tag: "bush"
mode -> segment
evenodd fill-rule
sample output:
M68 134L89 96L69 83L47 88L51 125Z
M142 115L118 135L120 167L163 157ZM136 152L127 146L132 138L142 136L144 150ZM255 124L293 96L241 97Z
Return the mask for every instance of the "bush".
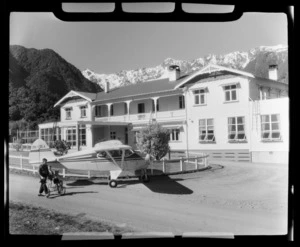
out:
M138 137L137 146L143 154L149 154L157 160L159 160L165 156L169 151L170 150L169 143L170 133L168 129L163 128L157 123L151 123L151 124L144 128L138 133Z
M56 140L53 145L53 147L57 149L57 150L60 154L64 154L68 152L68 149L70 149L71 145L70 143L63 140Z

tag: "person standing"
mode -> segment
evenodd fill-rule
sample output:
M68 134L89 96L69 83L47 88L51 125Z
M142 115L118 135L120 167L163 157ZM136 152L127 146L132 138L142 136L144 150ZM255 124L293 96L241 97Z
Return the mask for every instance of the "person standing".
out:
M50 174L49 173L49 169L47 163L47 159L45 158L43 158L43 163L39 166L39 170L40 180L41 178L40 183L41 183L38 196L42 196L42 194L45 190L45 194L47 195L48 198L50 195L50 191L47 187L46 182L47 182L47 178Z

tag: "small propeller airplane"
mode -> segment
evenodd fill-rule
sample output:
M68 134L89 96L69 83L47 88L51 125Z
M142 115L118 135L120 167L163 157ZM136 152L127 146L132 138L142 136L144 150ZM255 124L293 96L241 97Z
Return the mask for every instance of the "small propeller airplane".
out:
M94 147L61 156L56 156L43 139L38 139L32 144L29 156L29 164L41 164L43 158L46 158L48 164L59 163L68 169L72 169L88 171L109 171L110 174L109 179L109 186L113 188L117 186L118 182L117 178L121 175L130 176L140 176L141 182L149 182L149 177L146 170L149 165L149 162L134 151L131 146L122 144L122 142L115 140L106 141L95 144Z

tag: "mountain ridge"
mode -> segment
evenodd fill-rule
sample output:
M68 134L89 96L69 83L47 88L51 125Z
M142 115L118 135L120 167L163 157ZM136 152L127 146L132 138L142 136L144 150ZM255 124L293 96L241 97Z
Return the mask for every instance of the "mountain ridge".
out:
M102 91L101 87L90 81L83 76L80 70L68 62L57 53L50 49L42 49L28 48L18 45L11 45L9 48L9 120L13 121L24 120L32 124L29 126L35 128L37 124L45 121L54 120L59 118L59 109L53 107L55 103L71 90L91 92L98 92Z
M274 63L278 65L278 80L281 82L288 83L288 47L283 45L277 45L275 46L260 46L246 51L236 51L221 55L209 54L205 56L189 60L182 60L169 57L165 59L162 63L156 66L147 68L139 68L131 70L122 70L118 72L110 74L99 74L89 69L82 70L82 73L86 78L104 88L105 81L108 81L111 89L131 84L140 83L150 80L153 80L167 77L167 67L171 65L179 65L182 75L189 74L198 70L209 64L215 64L252 73L256 76L264 78L268 78L268 66Z

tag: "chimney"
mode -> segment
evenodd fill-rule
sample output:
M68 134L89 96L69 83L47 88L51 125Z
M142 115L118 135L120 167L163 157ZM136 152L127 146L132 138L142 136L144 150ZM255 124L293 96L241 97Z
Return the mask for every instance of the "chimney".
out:
M105 93L108 93L109 91L109 81L106 80L105 82L105 86L104 84L105 88L104 89Z
M169 81L176 81L180 76L180 70L179 66L175 65L172 65L168 67L169 79Z
M275 64L271 64L273 65L269 65L269 79L277 81L278 79L278 66Z

